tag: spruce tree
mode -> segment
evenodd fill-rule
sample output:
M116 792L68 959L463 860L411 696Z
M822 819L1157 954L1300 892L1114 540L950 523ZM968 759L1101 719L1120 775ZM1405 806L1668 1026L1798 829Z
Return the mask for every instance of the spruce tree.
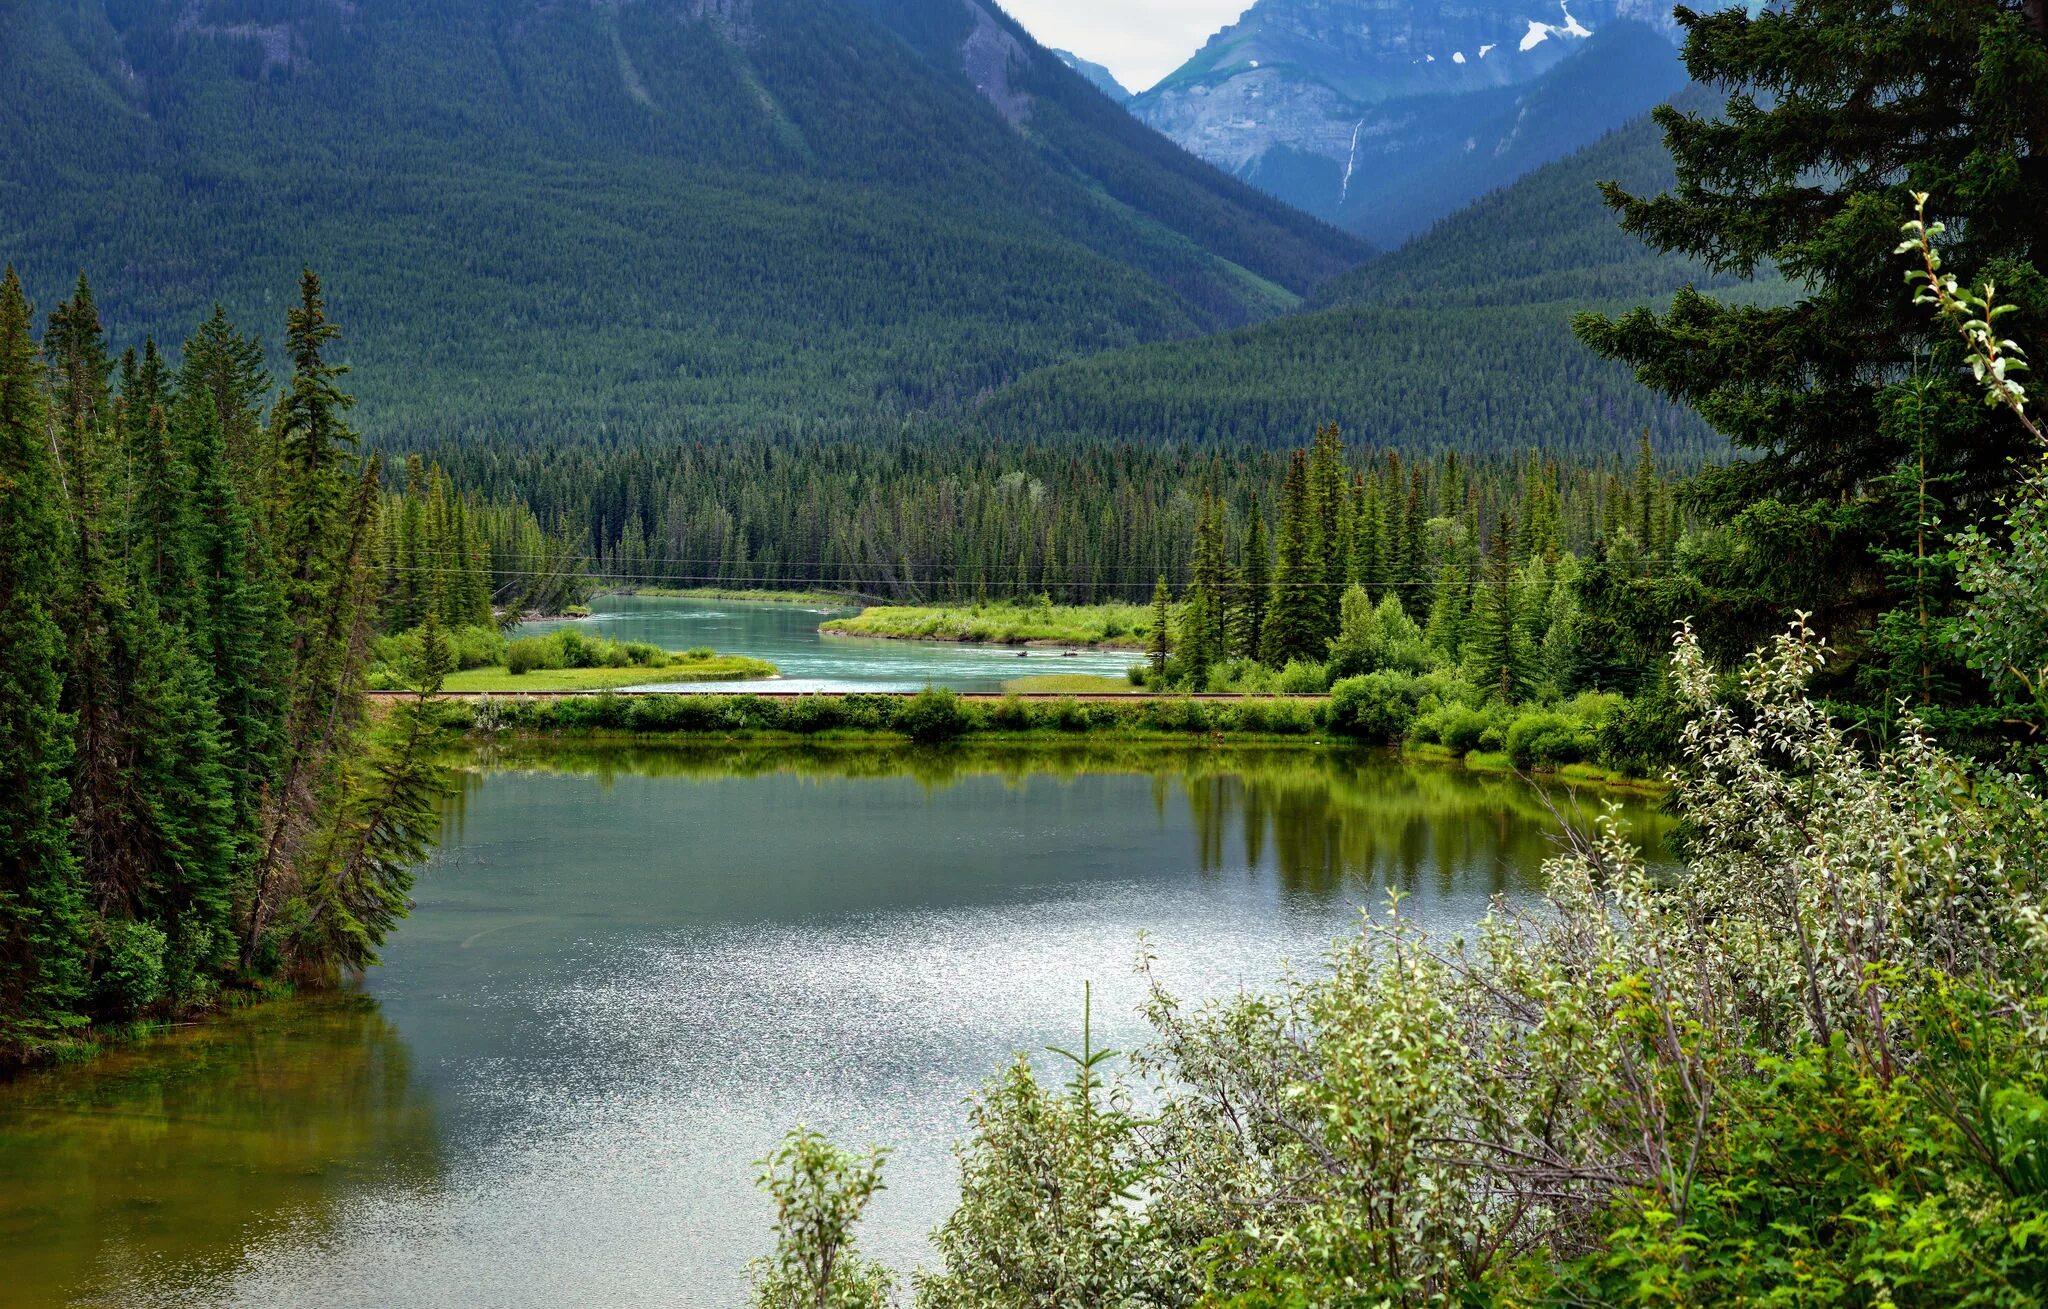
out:
M1197 524L1192 565L1192 577L1183 618L1182 660L1196 689L1200 690L1209 668L1227 657L1230 627L1228 566L1222 509L1212 498L1206 502Z
M1317 589L1319 634L1326 641L1335 636L1341 620L1340 607L1351 564L1352 524L1341 432L1335 423L1319 426L1308 458L1308 491L1313 557L1318 568Z
M1245 657L1258 659L1262 651L1266 617L1270 601L1272 578L1271 558L1265 526L1259 508L1254 504L1234 588L1237 597L1232 635L1234 649Z
M1263 627L1261 659L1275 668L1297 659L1319 662L1326 647L1322 595L1326 580L1324 561L1317 554L1308 483L1308 456L1300 450L1293 453L1283 490L1271 600Z
M1782 271L1798 295L1789 305L1726 304L1688 288L1661 314L1642 308L1616 318L1583 315L1576 329L1600 353L1632 365L1644 383L1692 407L1752 458L1735 460L1702 479L1701 505L1718 518L1799 530L1803 570L1786 574L1784 552L1759 535L1751 584L1767 586L1810 609L1824 631L1836 616L1857 620L1900 599L1873 551L1902 546L1876 484L1916 455L1882 417L1916 367L1936 380L1929 402L1963 411L1963 420L1926 451L1929 476L1959 488L1956 507L1968 519L1986 520L2021 464L2025 435L1973 395L1959 340L1915 303L1893 252L1916 191L1931 194L1929 218L1948 225L1945 267L1968 285L1990 276L2028 322L2048 321L2048 99L2048 23L2041 0L1893 3L1888 0L1790 0L1753 15L1744 8L1678 13L1693 81L1727 93L1727 113L1710 117L1667 106L1656 111L1676 166L1678 187L1655 198L1606 189L1626 228L1659 249L1688 255L1718 275ZM1765 500L1781 504L1760 517L1736 518Z
M1168 658L1171 638L1169 633L1171 596L1164 575L1160 574L1156 582L1151 604L1151 622L1148 640L1148 652L1152 670L1155 676L1164 677Z
M21 1057L75 1023L85 983L85 918L83 884L70 840L66 811L71 753L70 722L62 710L63 635L54 616L61 597L66 530L49 439L42 370L21 285L11 265L0 280L0 653L0 860L0 1058Z
M1472 681L1507 704L1517 703L1528 688L1531 670L1523 614L1523 593L1514 565L1514 522L1506 516L1497 524L1487 552L1485 566L1473 602L1473 611L1464 645L1465 666Z

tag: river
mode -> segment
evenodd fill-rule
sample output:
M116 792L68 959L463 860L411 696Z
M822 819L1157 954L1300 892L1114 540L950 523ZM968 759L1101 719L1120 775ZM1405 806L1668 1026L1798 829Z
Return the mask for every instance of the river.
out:
M1321 750L571 748L558 744L463 762L441 850L420 876L417 910L355 992L268 1005L0 1088L0 1302L37 1305L738 1306L745 1260L766 1248L768 1212L753 1165L798 1120L850 1144L894 1147L863 1244L901 1269L915 1264L953 1192L950 1146L964 1128L963 1098L1012 1052L1078 1041L1083 980L1095 983L1098 1044L1142 1041L1133 955L1147 932L1171 986L1193 998L1269 983L1288 963L1312 969L1328 943L1399 887L1410 913L1448 932L1474 922L1493 895L1528 896L1553 845L1550 814L1522 783ZM1634 803L1624 813L1648 839L1662 841L1662 819Z
M1132 651L1029 649L950 642L902 641L826 636L817 631L820 623L858 610L791 604L606 595L594 599L592 617L567 621L592 634L659 645L675 651L708 645L721 653L753 656L776 664L782 676L774 680L717 683L714 689L837 692L917 691L931 685L966 692L999 692L1007 680L1036 673L1089 674L1121 678L1143 655ZM514 635L540 634L563 625L563 620L522 625ZM651 691L700 688L704 684L664 683L632 688Z

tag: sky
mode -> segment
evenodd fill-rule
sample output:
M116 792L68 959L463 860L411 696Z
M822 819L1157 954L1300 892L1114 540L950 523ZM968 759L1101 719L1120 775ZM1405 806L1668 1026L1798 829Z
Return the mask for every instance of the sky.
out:
M1067 50L1081 57L1106 65L1125 87L1134 92L1145 90L1186 61L1213 33L1237 19L1252 0L1001 0L1002 6L1043 45Z

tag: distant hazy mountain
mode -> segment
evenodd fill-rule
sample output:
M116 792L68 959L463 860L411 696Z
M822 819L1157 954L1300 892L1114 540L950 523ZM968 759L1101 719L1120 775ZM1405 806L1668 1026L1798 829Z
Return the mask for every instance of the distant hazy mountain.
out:
M179 340L217 300L272 340L302 264L325 273L370 428L597 433L876 420L975 396L1035 366L1147 340L1189 335L1267 318L1369 253L1364 245L1195 160L1133 120L983 0L184 0L181 4L15 0L0 6L0 257L17 263L45 308L83 267L95 277L109 325Z
M1312 213L1380 238L1401 239L1463 203L1594 140L1684 85L1666 0L1260 0L1236 23L1218 33L1186 65L1132 102L1132 111L1191 151Z
M1106 66L1082 58L1066 50L1054 48L1051 52L1113 100L1120 104L1128 102L1132 97L1132 93L1120 83Z

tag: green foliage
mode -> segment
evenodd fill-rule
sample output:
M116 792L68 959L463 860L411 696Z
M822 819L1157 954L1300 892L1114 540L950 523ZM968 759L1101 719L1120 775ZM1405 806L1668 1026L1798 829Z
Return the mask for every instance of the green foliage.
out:
M1072 1063L1075 1072L1064 1094L1055 1094L1039 1083L1028 1058L1020 1056L984 1086L969 1109L972 1138L959 1149L960 1203L933 1236L942 1268L916 1278L917 1309L1031 1309L1040 1305L1073 1304L1113 1308L1150 1303L1145 1230L1132 1207L1142 1176L1133 1162L1142 1124L1132 1112L1127 1088L1105 1080L1099 1070L1118 1052L1094 1049L1086 1004L1081 1052L1054 1051Z
M1363 587L1354 582L1342 594L1339 632L1329 643L1329 667L1332 678L1343 678L1390 669L1412 673L1427 672L1434 663L1421 630L1406 614L1398 597L1390 590L1374 606Z
M789 1133L776 1151L760 1162L760 1184L774 1200L776 1211L776 1242L773 1254L752 1264L752 1304L758 1309L885 1309L892 1301L894 1280L884 1268L859 1254L853 1243L853 1230L882 1185L881 1174L886 1152L878 1148L859 1158L800 1126Z
M1555 712L1536 712L1518 715L1508 725L1503 744L1512 763L1519 768L1577 763L1592 758L1598 750L1595 727L1575 717Z
M1325 665L1307 660L1295 659L1288 662L1278 673L1274 681L1274 690L1280 693L1293 695L1319 694L1327 690L1330 684L1330 672Z
M896 726L917 741L931 743L948 740L966 731L970 724L959 697L949 690L927 688L911 698L901 707L896 716Z
M166 937L164 931L153 923L116 919L105 924L101 956L96 972L95 995L96 1008L104 1015L115 1018L128 1018L156 1004L166 995Z
M1347 677L1331 684L1329 715L1331 730L1379 743L1390 743L1405 738L1416 717L1421 691L1420 680L1411 673L1398 670L1385 670Z
M642 642L621 642L602 637L590 637L574 628L564 627L542 636L520 638L506 643L504 661L509 672L516 676L538 669L555 669L663 667L674 661L678 656L658 646Z

